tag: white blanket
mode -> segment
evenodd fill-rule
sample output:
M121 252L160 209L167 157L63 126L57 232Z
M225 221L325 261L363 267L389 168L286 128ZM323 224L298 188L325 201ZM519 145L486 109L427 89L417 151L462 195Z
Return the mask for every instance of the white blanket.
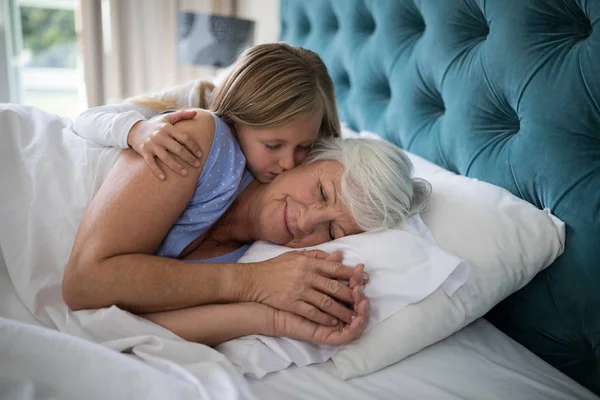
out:
M216 368L208 371L202 384L181 367L163 362L163 370L151 367L133 357L121 354L84 340L52 330L2 318L0 318L0 389L0 399L22 400L37 399L60 399L64 400L95 399L208 399L241 398L225 370ZM231 386L227 387L222 382L231 382Z
M88 204L119 156L120 150L93 145L72 133L70 120L29 107L4 104L0 108L0 247L11 279L17 294L34 317L45 326L54 329L102 344L114 350L131 353L173 378L204 391L204 398L254 398L245 381L223 355L209 347L185 341L163 328L115 307L96 311L70 312L63 301L61 293L61 279L79 223ZM18 359L27 355L33 365L38 358L52 360L56 363L71 360L76 366L76 358L56 358L63 353L60 348L71 348L68 342L40 331L28 332L20 327L3 323L0 347L13 348L17 353L2 354L2 360ZM97 378L100 385L116 366L108 363ZM48 346L33 347L37 340L47 340ZM38 373L51 367L40 363ZM89 347L76 345L84 354Z

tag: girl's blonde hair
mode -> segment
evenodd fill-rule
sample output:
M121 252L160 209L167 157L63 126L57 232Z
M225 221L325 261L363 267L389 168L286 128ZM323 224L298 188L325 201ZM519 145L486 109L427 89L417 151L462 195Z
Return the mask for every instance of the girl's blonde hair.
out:
M319 137L340 137L340 127L335 98L334 85L324 63L317 54L309 50L284 43L269 43L253 46L247 49L237 58L230 73L216 89L210 82L201 82L199 106L213 112L230 125L241 123L255 127L269 127L291 123L308 115L322 106L323 114ZM182 108L173 98L162 98L137 97L129 99L135 103L161 111Z

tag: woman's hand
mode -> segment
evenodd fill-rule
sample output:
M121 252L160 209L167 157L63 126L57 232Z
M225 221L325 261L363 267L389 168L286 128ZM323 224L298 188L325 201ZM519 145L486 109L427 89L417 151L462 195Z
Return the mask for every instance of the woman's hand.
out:
M158 166L155 157L157 157L171 169L183 176L187 176L187 170L176 160L175 155L192 166L199 167L201 163L197 160L203 156L200 147L191 136L175 126L177 122L194 118L197 113L192 110L182 110L158 116L146 121L140 121L133 125L128 135L128 143L136 152L142 156L153 173L161 180L165 179L164 171Z
M308 341L318 344L335 345L345 344L360 337L366 328L369 317L369 301L360 291L357 285L352 291L354 307L356 315L349 325L341 324L335 327L325 326L318 324L292 313L275 309L271 309L271 315L272 336L279 336Z
M341 264L341 253L337 252L330 255L321 251L289 252L267 261L248 265L247 270L249 274L246 281L246 291L241 301L252 301L262 303L282 311L287 311L327 327L339 326L343 323L350 324L356 316L355 312L346 307L342 303L350 304L356 306L352 289L340 282L341 279L347 281L358 289L365 283L365 276L362 265L352 268Z

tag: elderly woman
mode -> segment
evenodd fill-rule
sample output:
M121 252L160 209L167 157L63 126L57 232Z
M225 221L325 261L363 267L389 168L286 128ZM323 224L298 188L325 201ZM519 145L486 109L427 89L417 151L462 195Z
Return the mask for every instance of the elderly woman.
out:
M114 305L136 313L165 327L186 339L212 345L237 337L252 334L276 335L331 344L345 343L362 335L368 318L368 301L360 291L363 280L362 265L352 268L342 265L339 254L329 255L319 252L291 252L261 263L239 264L235 262L252 241L265 240L295 248L307 247L348 235L396 226L425 205L429 185L411 177L411 164L401 150L386 142L362 140L322 139L303 165L283 173L267 186L256 182L245 168L243 156L227 125L209 111L197 110L196 118L176 124L199 143L204 154L203 165L184 177L166 169L168 180L155 180L143 159L131 150L124 151L89 207L78 231L63 281L63 298L71 309L99 308ZM212 174L232 176L232 180L212 179ZM349 280L349 287L338 281Z

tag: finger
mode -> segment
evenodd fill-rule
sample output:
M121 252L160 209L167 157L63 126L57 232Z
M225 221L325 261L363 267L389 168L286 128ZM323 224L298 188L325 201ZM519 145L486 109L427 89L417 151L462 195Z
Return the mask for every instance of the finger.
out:
M349 281L349 286L351 289L357 286L361 287L360 286L364 285L364 264L358 264L354 269L353 275L352 276Z
M181 145L185 146L190 153L194 155L198 158L201 158L203 154L199 144L192 138L192 136L184 132L180 129L175 129L175 131L172 135Z
M320 310L345 323L351 323L354 312L340 304L330 297L324 294L317 291L314 291L307 295L306 300L309 303L320 309Z
M345 344L360 337L364 331L366 324L364 317L357 317L349 324L345 324L335 331L332 331L324 341L323 340L324 344L337 345Z
M308 303L297 303L300 305L291 311L311 321L324 326L329 327L336 326L342 323L336 318L323 312L316 307Z
M366 328L368 323L369 317L369 299L359 293L358 288L355 288L353 292L355 298L355 302L356 306L355 308L356 314L351 323L342 327L342 331L348 331L348 334L354 339L360 337Z
M304 251L300 251L300 253L308 257L319 259L328 259L326 258L330 256L330 254L323 251L317 250L306 250Z
M174 160L173 156L169 154L166 150L162 148L157 148L156 153L157 157L171 169L176 172L183 176L187 176L187 170L184 169L179 163Z
M338 262L324 260L324 261L316 263L315 265L320 273L322 275L330 278L349 281L353 275L354 271L354 267L348 267Z
M367 322L369 315L369 310L370 300L356 289L353 292L354 302L355 306L354 309L357 316L362 316Z
M341 262L343 258L343 255L341 251L336 251L332 253L327 257L325 259L327 260Z
M144 159L151 171L155 176L161 180L165 180L167 178L166 177L163 171L158 165L154 157L150 155L144 155Z
M357 307L361 300L361 295L359 291L358 287L354 287L352 291L353 305L354 303L356 308Z
M351 324L344 327L345 333L349 336L349 341L357 339L361 336L365 329L367 324L365 318L358 315L351 323Z
M354 304L353 298L352 289L338 281L338 280L326 278L322 276L316 276L316 277L313 283L313 287L318 290L322 293L332 298L332 299L336 299L346 303L350 303Z
M182 144L178 141L177 137L183 135L188 135L181 131L181 130L171 126L168 130L170 137L164 140L164 147L171 153L176 155L193 167L199 167L200 163L196 157Z
M178 122L182 121L183 120L188 120L193 118L196 116L197 112L193 110L180 110L165 115L164 119L173 125Z

